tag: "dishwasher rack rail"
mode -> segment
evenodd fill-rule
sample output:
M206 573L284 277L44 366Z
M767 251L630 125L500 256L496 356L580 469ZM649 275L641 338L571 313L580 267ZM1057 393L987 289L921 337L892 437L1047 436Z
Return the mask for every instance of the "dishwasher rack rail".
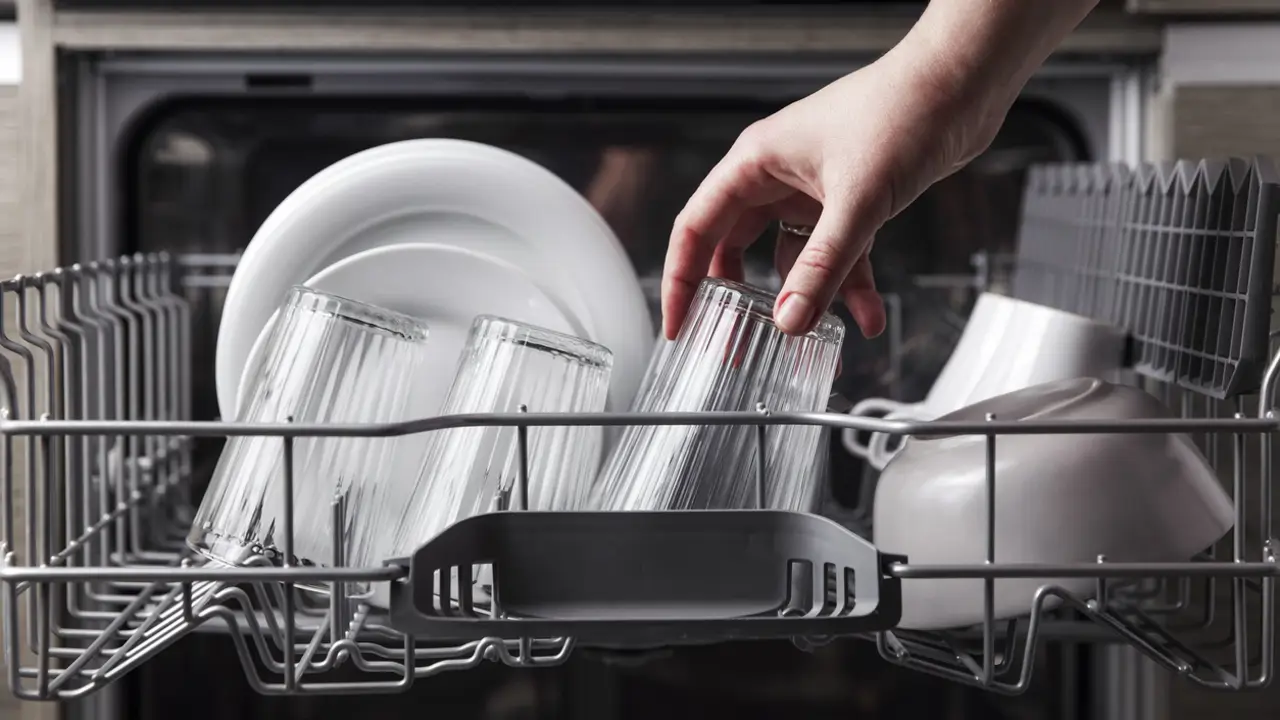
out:
M1272 518L1273 440L1280 423L1273 413L1280 353L1273 353L1258 399L1221 401L1162 384L1151 388L1183 417L1158 422L894 422L836 414L736 413L446 416L391 425L357 426L192 422L191 289L208 285L189 263L154 254L77 266L0 283L0 521L0 601L9 688L24 700L56 700L91 695L190 633L214 630L231 637L251 686L267 694L391 692L404 691L418 678L489 662L532 668L562 663L576 647L633 650L735 639L788 637L803 650L846 637L874 642L887 661L1009 695L1028 689L1039 643L1051 640L1128 643L1189 682L1225 691L1266 687L1273 678L1276 563ZM1236 499L1235 529L1216 547L1184 563L996 564L993 545L985 563L926 567L882 552L854 532L816 515L764 510L617 513L498 512L458 522L407 558L390 558L380 567L344 567L341 533L335 532L330 567L292 567L267 557L236 568L209 565L184 547L208 444L233 435L275 436L286 454L299 436L399 436L473 425L524 427L563 425L697 424L752 426L762 441L773 426L802 424L919 436L962 434L983 435L993 450L1004 435L1186 432L1198 442ZM902 589L927 578L957 578L999 578L1095 577L1096 592L1081 597L1046 583L1020 619L998 622L988 610L979 626L944 632L913 632L897 629ZM390 582L392 605L387 613L346 598L345 585ZM468 576L488 564L500 590L487 605L470 596ZM284 481L286 517L281 558L292 557L292 471ZM996 467L989 451L987 513L995 513ZM332 508L335 530L351 509L335 499ZM327 596L300 590L301 582L329 585Z

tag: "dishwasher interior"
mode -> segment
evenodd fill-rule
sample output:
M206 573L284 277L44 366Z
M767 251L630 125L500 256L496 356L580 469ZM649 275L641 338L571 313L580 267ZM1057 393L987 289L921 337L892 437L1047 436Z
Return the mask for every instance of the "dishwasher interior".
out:
M173 421L212 421L214 403L209 380L219 302L237 253L261 219L287 192L326 163L369 145L412 135L460 136L518 149L554 169L595 203L618 229L643 279L654 290L661 254L659 236L681 198L746 123L770 110L770 101L704 107L683 99L672 109L654 114L652 97L512 105L509 99L468 100L466 111L391 98L372 102L186 97L163 113L149 115L123 154L119 185L134 189L116 200L122 243L71 253L80 264L12 281L0 295L11 317L1 336L13 420L5 433L6 481L26 502L6 505L4 603L12 686L22 697L89 700L106 687L123 717L322 717L429 706L440 717L703 717L715 707L744 717L958 714L960 717L1094 717L1086 706L1099 646L1133 645L1181 681L1229 690L1270 683L1273 602L1270 527L1271 430L1263 384L1270 346L1220 305L1238 299L1256 317L1257 288L1213 285L1241 279L1172 239L1274 237L1274 179L1267 163L1235 163L1215 176L1206 167L1142 168L1143 217L1113 192L1108 168L1095 165L1026 170L1035 163L1088 160L1098 150L1073 123L1031 98L1019 104L990 153L925 196L881 237L877 262L890 311L890 330L881 339L847 343L839 391L848 396L921 397L954 345L974 298L984 290L1009 294L1131 327L1135 342L1133 376L1191 421L1189 427L1237 498L1238 531L1193 567L1097 569L1105 605L1067 602L1065 608L1011 623L927 635L876 628L830 643L822 632L776 630L774 640L633 651L577 647L557 636L516 631L468 638L466 642L414 640L360 609L292 593L278 567L234 571L190 567L180 543L224 437L217 424L172 425ZM1174 334L1136 325L1154 306L1150 293L1187 284L1186 262L1206 266L1204 297L1217 298L1217 327L1231 328L1221 350L1194 346L1208 331L1193 322ZM832 452L822 513L865 535L874 474L840 448L832 419ZM673 181L592 196L610 164ZM1237 374L1195 374L1160 364L1159 350L1184 350L1178 357L1221 360ZM1157 229L1135 256L1108 254L1104 229ZM754 283L774 284L767 243L760 243L750 267ZM345 580L397 577L395 569L353 569ZM1245 198L1238 215L1196 209ZM887 569L880 579L885 598L900 579ZM217 691L208 692L208 674L218 672Z

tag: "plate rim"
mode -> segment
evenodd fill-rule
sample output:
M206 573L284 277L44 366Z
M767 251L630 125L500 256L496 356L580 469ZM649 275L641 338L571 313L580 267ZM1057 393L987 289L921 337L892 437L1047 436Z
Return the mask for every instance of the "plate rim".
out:
M654 339L652 319L635 269L615 233L585 198L550 170L528 158L496 146L450 138L421 138L384 144L350 155L316 173L281 202L263 222L243 253L226 294L214 357L219 411L238 403L239 384L254 342L244 339L253 324L259 334L274 310L262 312L262 323L246 319L242 313L266 302L255 286L278 273L270 268L310 255L328 258L358 235L356 231L319 245L292 238L307 228L310 211L323 203L367 187L393 172L428 173L445 168L456 170L459 163L481 180L499 177L506 184L539 193L546 204L565 208L549 223L577 228L579 237L564 232L556 242L573 241L571 245L553 246L590 260L576 263L583 269L556 275L554 296L575 308L575 315L592 333L587 339L608 346L615 356L614 378L611 383L611 406L628 405L638 385ZM509 231L552 264L556 264L544 241L474 211L438 208L475 216ZM430 210L430 202L402 213L406 216ZM486 208L493 215L502 215L492 202ZM312 277L322 271L326 265L310 268ZM577 314L578 305L590 315L586 319ZM298 283L275 282L287 288ZM372 218L362 224L366 227L377 222ZM279 237L291 238L282 246ZM513 207L507 199L496 201Z

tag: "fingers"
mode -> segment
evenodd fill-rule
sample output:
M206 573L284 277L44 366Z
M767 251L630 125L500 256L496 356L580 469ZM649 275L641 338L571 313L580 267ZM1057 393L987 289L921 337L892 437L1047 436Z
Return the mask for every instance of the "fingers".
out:
M734 226L716 247L710 266L709 276L739 282L745 282L744 252L767 228L770 222L769 216L758 207L743 212Z
M784 282L789 275L804 246L804 239L779 230L775 246L774 259L776 269Z
M884 331L887 322L883 300L876 287L868 248L867 252L857 260L847 276L841 282L838 293L848 308L855 322L865 337L870 338L876 337ZM775 264L780 274L785 278L789 278L795 265L805 248L805 240L786 233L779 233L775 251Z
M703 189L705 181L675 221L664 265L662 288L663 331L667 339L674 339L694 298L698 284L706 274L719 240L735 224L738 214L737 205L732 198Z
M886 327L887 319L883 299L876 288L869 252L857 261L845 282L840 289L840 294L854 319L865 337L873 338L881 334Z
M865 203L828 201L819 220L788 274L774 311L777 324L785 332L795 335L807 333L815 326L822 312L829 306L851 275L857 262L866 254L879 219L873 216L874 207ZM867 319L874 320L874 310L866 304L867 292L857 294L859 306L867 312ZM857 279L862 285L871 284L870 294L874 294L874 284L870 277L870 264Z
M665 262L662 291L663 329L668 339L674 339L682 323L699 284L707 275L719 245L728 238L732 247L725 251L723 259L731 271L735 269L735 257L763 231L767 220L743 219L745 215L793 194L795 190L768 173L764 166L763 141L759 139L762 131L753 126L745 132L731 151L711 172L695 192L675 221ZM750 229L759 226L753 234Z
M796 225L815 225L822 213L823 205L802 191L797 191L792 194L772 204L769 209L773 220L774 219Z
M766 182L758 168L726 156L712 171L695 192L675 221L665 261L662 289L663 330L668 339L675 338L701 281L707 274L716 249L724 237L731 232L744 212L753 206L752 195L759 195L759 185Z
M745 271L744 252L742 248L736 248L722 243L717 247L712 260L708 276L738 282L745 282Z
M833 207L819 219L812 234L799 253L788 273L774 310L775 319L780 329L789 334L800 335L807 333L815 326L821 314L830 304L843 281L848 275L862 249L847 240L845 236L848 231L839 217L837 209Z
M811 226L816 224L822 212L822 205L803 193L797 194L778 203L770 208L773 216L779 221L802 226ZM807 239L778 230L774 254L775 265L782 279L786 279L804 247Z

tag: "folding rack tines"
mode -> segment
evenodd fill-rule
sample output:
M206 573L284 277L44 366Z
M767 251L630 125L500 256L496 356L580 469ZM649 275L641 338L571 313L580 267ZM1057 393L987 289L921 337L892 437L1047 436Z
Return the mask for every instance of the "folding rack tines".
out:
M1130 332L1134 341L1134 367L1146 376L1221 399L1257 392L1266 366L1275 277L1277 218L1280 213L1280 173L1268 157L1141 164L1134 168L1112 164L1055 164L1033 167L1025 187L1013 296L1111 323Z

